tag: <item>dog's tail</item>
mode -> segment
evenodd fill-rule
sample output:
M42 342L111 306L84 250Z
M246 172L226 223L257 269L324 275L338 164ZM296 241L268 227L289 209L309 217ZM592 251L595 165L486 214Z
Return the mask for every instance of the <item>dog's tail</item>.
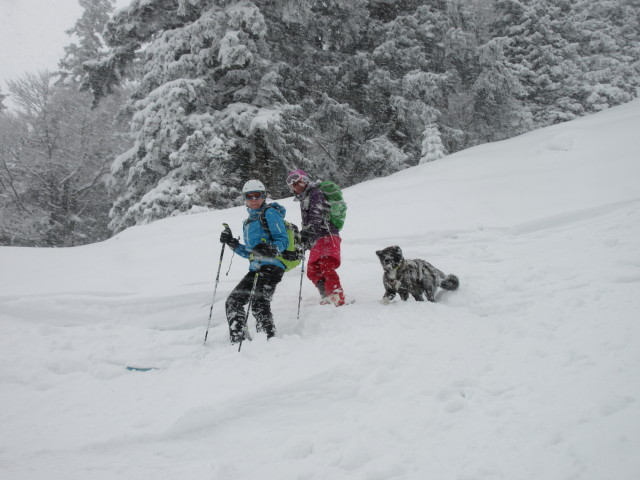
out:
M446 276L444 280L441 282L440 287L447 290L456 290L459 286L459 280L457 276L452 274Z

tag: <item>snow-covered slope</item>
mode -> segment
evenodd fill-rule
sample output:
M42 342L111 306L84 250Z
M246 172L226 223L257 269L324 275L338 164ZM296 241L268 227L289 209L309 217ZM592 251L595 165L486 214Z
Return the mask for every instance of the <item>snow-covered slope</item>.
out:
M220 251L218 236L224 221L237 233L245 214L244 208L180 217L132 228L103 243L71 249L0 248L0 478L37 480L106 479L319 479L435 479L439 480L528 479L635 480L640 474L640 196L640 102L636 101L595 115L464 152L345 190L349 211L343 235L343 266L339 269L347 294L357 303L337 309L317 304L317 293L305 278L300 320L296 319L300 270L288 273L276 292L273 307L279 337L267 343L261 335L238 351L228 344L223 300L247 269L246 260L225 254L207 345L203 345ZM407 256L424 258L461 279L461 290L441 293L438 304L397 301L386 307L378 303L383 291L376 249L399 244ZM298 205L285 198L289 219L299 222ZM125 365L158 367L148 372L126 371Z

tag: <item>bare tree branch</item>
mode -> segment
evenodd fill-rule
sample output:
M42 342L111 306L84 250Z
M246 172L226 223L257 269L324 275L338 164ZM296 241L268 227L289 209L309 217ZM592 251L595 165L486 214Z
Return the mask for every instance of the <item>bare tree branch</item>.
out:
M20 208L30 214L32 213L24 204L20 196L15 187L12 173L4 159L2 159L2 163L3 167L6 172L5 178L6 178L12 192L13 196L17 203Z

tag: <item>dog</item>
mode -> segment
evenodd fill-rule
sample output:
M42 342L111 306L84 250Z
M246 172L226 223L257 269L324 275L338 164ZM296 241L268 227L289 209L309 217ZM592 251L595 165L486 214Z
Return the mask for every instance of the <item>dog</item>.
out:
M459 278L453 274L447 275L426 261L419 259L405 259L400 246L392 246L376 252L384 271L383 280L385 291L380 303L389 304L399 293L401 300L406 301L410 294L418 301L424 301L424 295L429 302L435 302L435 294L438 287L453 291L459 287Z

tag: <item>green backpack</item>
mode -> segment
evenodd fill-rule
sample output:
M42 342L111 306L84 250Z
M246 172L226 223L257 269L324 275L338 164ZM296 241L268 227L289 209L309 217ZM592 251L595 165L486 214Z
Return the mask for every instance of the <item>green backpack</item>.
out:
M317 186L323 193L330 207L329 212L329 221L339 230L343 229L346 215L347 205L343 197L340 187L334 181L323 181Z
M285 225L289 240L289 244L287 250L283 251L281 256L275 258L285 265L285 272L287 272L300 264L304 254L304 252L298 227L294 224L284 220ZM263 212L259 215L260 222L263 229L273 239L268 224L265 217L265 213L268 208L274 208L270 205L267 205Z

